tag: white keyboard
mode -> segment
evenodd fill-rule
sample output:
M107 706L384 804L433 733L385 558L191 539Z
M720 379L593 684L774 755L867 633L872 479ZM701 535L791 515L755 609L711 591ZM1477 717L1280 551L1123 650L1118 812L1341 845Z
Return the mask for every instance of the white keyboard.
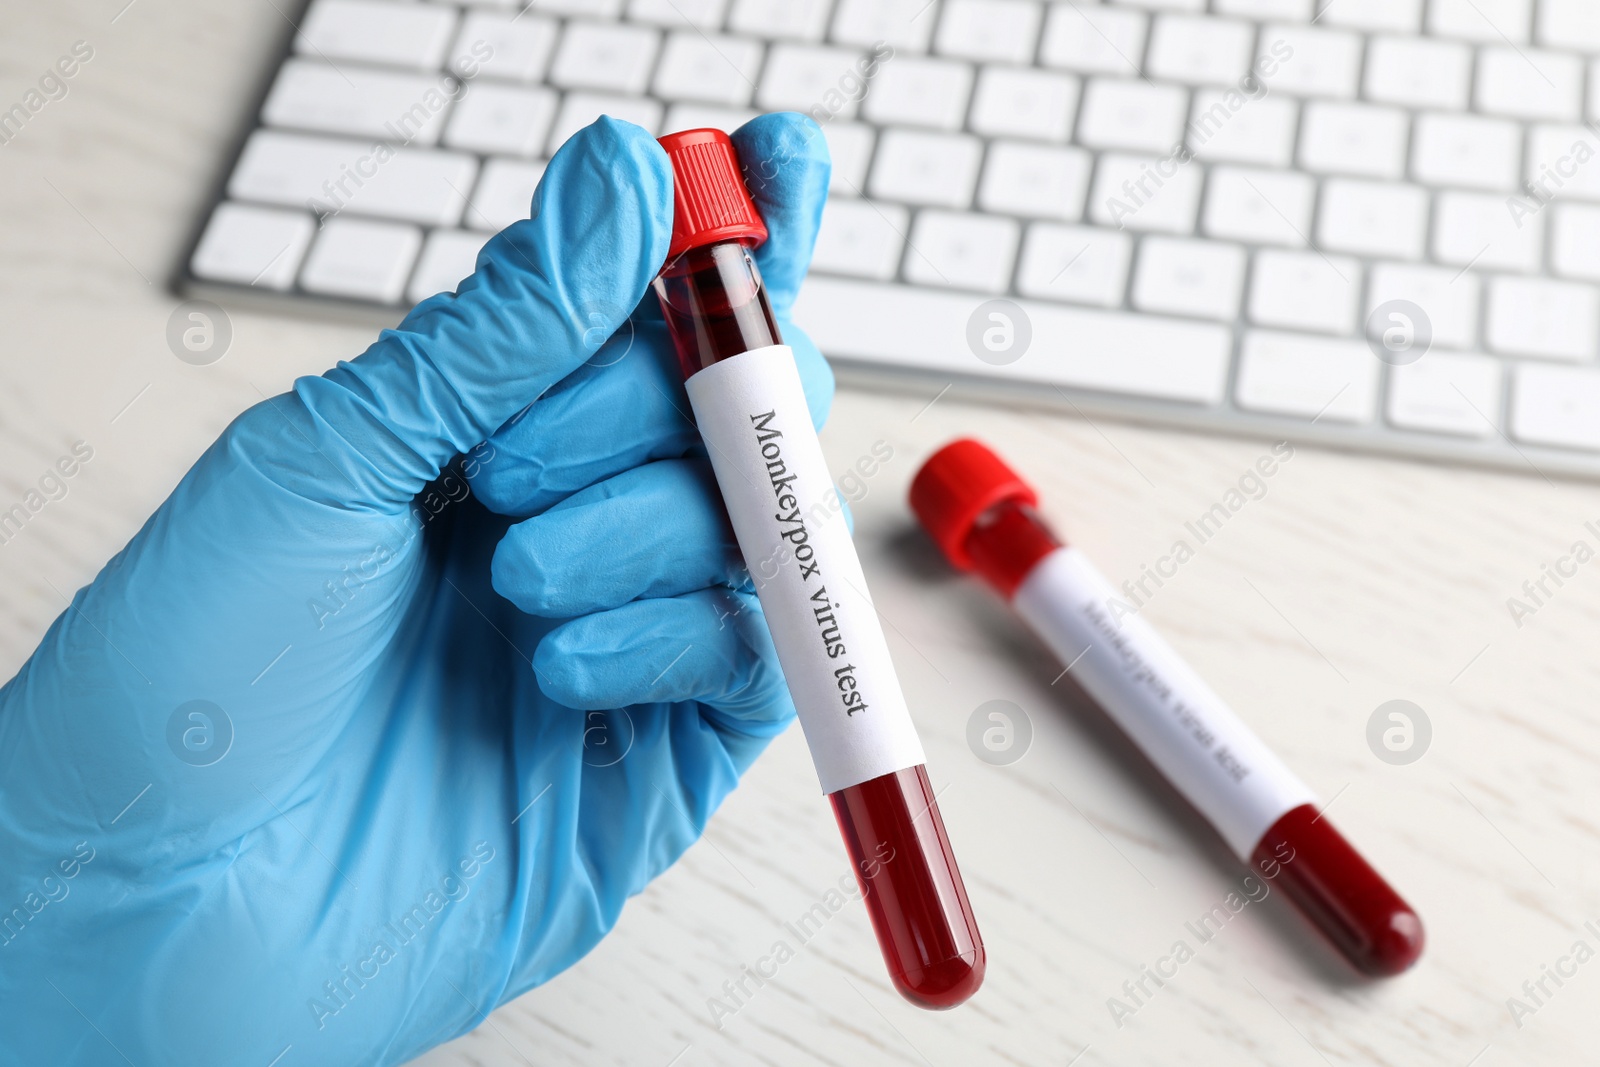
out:
M1597 0L849 0L311 0L189 260L185 288L198 295L355 311L390 324L419 299L455 287L490 234L525 215L545 158L573 132L604 112L661 133L698 126L733 128L761 110L804 110L821 121L836 167L816 256L794 317L849 375L981 395L1190 427L1589 477L1600 476L1600 131L1600 28Z

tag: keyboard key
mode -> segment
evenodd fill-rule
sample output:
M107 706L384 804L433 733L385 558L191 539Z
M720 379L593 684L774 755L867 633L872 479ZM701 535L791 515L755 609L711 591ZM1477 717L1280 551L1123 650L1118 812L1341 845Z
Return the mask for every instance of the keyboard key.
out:
M1542 245L1542 219L1522 220L1520 228L1508 212L1503 197L1445 191L1437 195L1432 255L1441 262L1465 266L1472 265L1529 272L1538 270Z
M1264 95L1248 97L1240 93L1198 89L1195 94L1192 114L1187 130L1188 144L1198 158L1210 162L1236 162L1287 168L1292 158L1298 104L1289 97Z
M1029 227L1017 276L1017 290L1027 296L1064 300L1092 305L1117 306L1122 300L1132 248L1132 240L1124 233L1088 227L1035 223Z
M1430 0L1427 27L1430 34L1475 41L1525 43L1528 39L1532 0Z
M875 71L872 61L856 51L789 44L772 45L758 88L757 106L766 111L794 110L811 114L820 105L835 118L848 119L854 116L863 90L861 75L864 66Z
M1019 224L1012 220L976 214L926 210L918 213L909 239L905 262L905 278L912 283L996 293L1004 292L1009 284L1019 238Z
M1361 268L1355 260L1337 256L1331 257L1312 252L1295 252L1266 249L1256 253L1248 311L1250 321L1262 325L1288 327L1344 335L1355 331L1357 300L1361 282Z
M1132 303L1141 310L1193 316L1231 322L1237 316L1246 264L1246 252L1239 246L1210 241L1167 237L1152 235L1142 239L1131 292Z
M831 122L822 126L832 163L830 195L859 196L866 182L867 168L872 152L875 135L872 127L861 123Z
M918 53L926 51L934 27L940 16L938 0L840 0L832 25L832 39L842 44L872 47L882 41L893 47L896 53Z
M296 53L335 62L349 60L432 71L443 63L457 23L456 9L442 5L398 4L385 0L316 0L302 21L293 43Z
M729 22L730 29L750 36L803 41L820 41L825 31L831 0L734 0Z
M1116 0L1125 5L1155 10L1186 11L1203 11L1206 5L1205 0Z
M966 326L980 299L966 294L919 289L907 286L814 277L805 282L795 308L795 319L826 354L948 373L986 372L1014 380L1208 405L1218 404L1224 394L1232 335L1225 326L1024 300L1017 302L1029 318L1033 336L1028 352L1015 363L992 369L979 364L966 343Z
M1318 219L1317 244L1329 250L1404 259L1422 259L1425 246L1429 202L1427 192L1417 186L1344 179L1331 179L1324 183L1321 210Z
M1249 170L1231 167L1218 167L1213 170L1206 200L1203 229L1210 236L1260 243L1299 246L1307 244L1316 184L1308 176L1286 171Z
M476 77L475 71L488 78L535 82L543 78L557 35L556 23L551 19L529 14L508 15L494 12L476 11L467 14L456 42L448 69L465 76Z
M753 108L733 108L696 104L672 104L656 130L660 135L695 129L718 129L730 134L759 115Z
M1319 421L1365 423L1375 418L1380 364L1364 341L1338 340L1280 332L1248 331L1241 347L1235 398L1240 407L1270 413L1301 416Z
M398 302L422 242L421 230L409 225L339 217L328 221L322 228L308 256L300 277L301 287L312 293L392 304Z
M532 198L546 165L543 161L532 163L491 158L486 164L463 221L468 226L476 230L496 232L516 222L530 217Z
M1480 49L1475 86L1476 106L1482 111L1520 118L1576 121L1582 115L1583 67L1578 57L1545 51L1502 46Z
M1230 19L1170 14L1155 16L1146 63L1146 72L1154 77L1196 85L1216 85L1237 87L1240 80L1251 68L1254 28L1251 24Z
M1423 0L1328 0L1323 5L1319 21L1326 25L1373 31L1419 32L1421 25Z
M900 129L882 131L870 181L872 196L911 204L965 209L971 202L982 154L982 141L966 135L932 133Z
M534 156L545 143L557 107L557 93L544 87L528 88L482 83L473 85L453 111L443 139L447 145L486 154Z
M812 270L890 281L896 274L909 225L909 213L903 207L860 200L830 200L824 206L821 224L811 263Z
M1065 141L1070 135L1080 87L1076 77L1037 70L989 65L980 70L969 122L974 131L988 136L1029 138L1047 141Z
M1032 0L946 0L936 39L936 49L943 54L970 59L1026 64L1032 60L1041 17L1040 5Z
M1538 125L1528 129L1528 158L1524 173L1526 182L1523 192L1531 185L1539 200L1526 196L1519 197L1530 212L1538 202L1556 197L1600 200L1600 140L1589 129L1579 126L1552 126Z
M1093 161L1089 153L1074 147L1061 148L1005 141L990 142L977 202L984 210L998 213L1074 221L1080 219Z
M557 15L586 17L598 19L615 19L621 15L624 0L530 0L529 6L537 10ZM517 6L518 0L512 0L512 6Z
M1043 65L1086 73L1114 74L1132 77L1141 74L1139 60L1143 53L1147 16L1140 12L1104 6L1073 3L1055 3L1050 5L1039 58Z
M1472 54L1467 46L1455 42L1410 38L1377 36L1370 41L1365 79L1365 96L1375 101L1413 107L1465 111L1468 100Z
M735 107L747 105L755 90L755 79L763 50L758 43L740 38L702 34L696 31L678 31L669 36L654 78L654 95L670 101L696 101Z
M290 59L283 65L263 106L262 117L267 125L413 143L426 146L437 142L449 99L446 85L437 74L417 74L352 68L345 72L321 62Z
M1356 34L1338 30L1275 24L1262 27L1258 49L1258 69L1263 80L1272 90L1302 96L1355 97L1361 63L1362 39Z
M885 64L879 71L864 105L864 113L873 122L881 124L902 124L954 131L962 127L974 76L972 67L966 63L918 57L905 57Z
M1292 21L1309 21L1313 15L1314 0L1214 0L1212 8L1219 13L1244 16L1260 20L1270 19Z
M760 113L748 108L734 108L695 104L674 104L668 110L659 130L662 135L683 130L707 128L720 129L730 134Z
M1600 317L1600 292L1587 284L1526 277L1496 277L1489 281L1485 332L1486 344L1493 351L1505 354L1589 362L1595 357L1597 321Z
M1200 166L1179 164L1173 159L1160 159L1105 153L1100 158L1089 210L1090 218L1101 224L1140 231L1156 231L1182 235L1193 232L1203 177ZM1162 168L1173 171L1169 176L1163 176Z
M1321 173L1396 179L1404 177L1406 148L1409 123L1405 112L1389 107L1350 103L1314 101L1305 104L1299 158L1301 167Z
M760 112L750 108L734 108L700 104L681 104L671 104L658 128L659 135L694 129L718 129L731 134L758 116Z
M565 88L609 90L636 95L644 92L660 40L660 31L639 26L574 21L567 24L549 74L550 83Z
M290 289L316 229L312 215L303 211L290 211L226 202L217 206L194 253L191 268L196 276L210 280L284 291Z
M459 283L474 272L477 256L487 238L482 232L440 229L429 234L406 292L406 301L415 304L437 293L455 291Z
M1467 115L1422 114L1416 118L1412 155L1412 177L1423 182L1469 188L1511 190L1516 186L1520 161L1521 129L1517 124L1504 120Z
M1365 318L1369 319L1378 306L1393 300L1406 300L1418 306L1428 318L1434 348L1470 349L1476 342L1480 284L1477 275L1437 267L1407 264L1377 263L1371 268L1369 290Z
M1600 450L1600 370L1534 363L1514 367L1510 423L1512 436L1526 443L1559 447Z
M1541 0L1538 12L1538 41L1548 47L1575 49L1588 52L1600 51L1600 7L1591 0Z
M1400 428L1466 436L1486 437L1494 435L1499 411L1502 373L1500 361L1481 355L1430 351L1416 362L1392 368L1388 395L1387 414L1390 423Z
M1557 273L1571 277L1592 280L1600 280L1600 207L1584 205L1562 204L1556 206L1551 231L1551 254L1552 266Z
M629 96L599 93L569 92L564 97L551 131L547 154L553 155L574 133L596 121L602 114L636 124L654 134L662 118L662 106L653 100Z
M388 217L435 226L453 226L460 217L466 193L476 176L477 162L473 157L453 152L406 148L393 149L372 142L315 137L260 128L250 136L229 181L229 195L238 199L313 210L329 215L345 212Z
M650 23L670 27L691 27L703 29L715 29L720 27L726 0L630 0L626 16L632 21Z
M1166 154L1182 141L1187 98L1184 91L1174 86L1153 84L1145 81L1096 77L1088 80L1078 124L1078 140L1085 145L1096 148L1121 148Z

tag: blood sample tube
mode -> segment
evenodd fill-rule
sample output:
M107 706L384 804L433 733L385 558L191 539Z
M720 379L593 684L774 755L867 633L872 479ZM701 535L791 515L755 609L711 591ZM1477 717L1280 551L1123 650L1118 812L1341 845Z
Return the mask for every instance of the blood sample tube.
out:
M675 187L674 232L666 264L655 285L691 404L746 564L750 571L824 792L829 797L892 982L907 999L923 1008L944 1009L962 1003L978 989L985 973L986 955L925 768L925 758L897 679L852 541L838 508L791 351L783 344L750 252L768 233L746 189L731 140L720 130L691 130L659 139L672 163Z
M1078 550L1062 544L1037 514L1035 491L980 442L962 438L934 453L913 480L909 501L925 528L958 570L975 571L1005 597L1101 707L1220 834L1238 857L1281 885L1294 903L1359 970L1376 977L1399 974L1419 959L1425 940L1419 916L1316 810L1314 795L1143 619L1122 609L1117 593Z

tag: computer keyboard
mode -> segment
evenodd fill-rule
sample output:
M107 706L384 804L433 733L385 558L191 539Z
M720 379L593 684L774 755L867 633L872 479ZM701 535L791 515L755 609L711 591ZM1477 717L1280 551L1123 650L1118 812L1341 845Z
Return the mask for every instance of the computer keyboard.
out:
M421 298L455 287L490 234L524 216L547 156L577 129L606 113L661 133L698 126L734 127L760 111L803 110L821 122L836 166L814 261L794 317L849 376L940 390L1187 427L1586 477L1600 476L1600 130L1600 6L1592 0L1262 0L553 0L317 0L287 15L296 31L189 259L183 285L196 295L356 313L390 324Z

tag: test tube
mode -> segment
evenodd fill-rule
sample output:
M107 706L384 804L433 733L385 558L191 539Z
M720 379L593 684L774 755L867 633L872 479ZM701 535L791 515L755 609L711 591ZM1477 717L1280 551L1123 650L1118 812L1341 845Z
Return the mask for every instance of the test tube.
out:
M732 142L721 130L690 130L659 139L673 165L675 205L674 233L665 266L654 284L686 382L686 390L745 561L749 569L824 792L829 797L891 979L904 998L929 1010L954 1007L977 991L985 974L986 954L924 765L925 757L905 702L815 433L791 350L782 341L751 252L768 234L745 186Z
M957 569L976 572L1005 597L1089 694L1220 834L1238 857L1275 882L1356 968L1374 977L1402 973L1420 957L1425 940L1419 916L1317 810L1313 793L1140 616L1120 611L1118 594L1078 549L1064 545L1036 512L1036 492L982 443L962 438L930 456L912 482L910 504L930 535Z

